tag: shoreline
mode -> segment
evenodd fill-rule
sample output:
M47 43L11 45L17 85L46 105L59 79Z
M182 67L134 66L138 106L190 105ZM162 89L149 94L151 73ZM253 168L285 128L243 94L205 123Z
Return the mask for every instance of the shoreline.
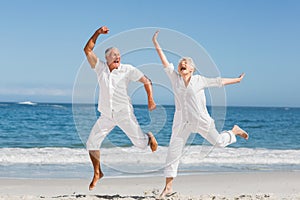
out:
M260 172L238 173L211 173L192 175L180 175L174 179L174 191L178 193L170 199L224 199L280 199L284 198L291 199L300 199L300 172L284 171L279 172ZM89 179L30 179L0 178L0 199L14 200L19 199L85 199L155 199L164 187L164 177L140 177L122 178L116 177L104 178L99 181L97 187L92 191L88 191Z

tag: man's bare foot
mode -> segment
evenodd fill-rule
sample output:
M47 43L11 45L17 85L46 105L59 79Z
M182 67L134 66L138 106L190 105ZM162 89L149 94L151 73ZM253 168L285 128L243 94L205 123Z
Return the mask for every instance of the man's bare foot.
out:
M232 130L232 131L234 134L239 136L247 140L248 140L249 136L247 132L242 129L237 125L234 125L233 129Z
M164 199L166 196L167 198L172 196L176 194L176 192L173 192L172 189L170 189L164 188L163 192L160 194L159 199Z
M154 136L150 131L147 135L148 135L149 139L149 143L148 143L153 153L154 152L157 150L158 144Z
M95 188L98 181L99 180L105 175L100 171L99 175L98 173L94 174L93 180L91 182L89 186L89 189L90 191L94 189Z

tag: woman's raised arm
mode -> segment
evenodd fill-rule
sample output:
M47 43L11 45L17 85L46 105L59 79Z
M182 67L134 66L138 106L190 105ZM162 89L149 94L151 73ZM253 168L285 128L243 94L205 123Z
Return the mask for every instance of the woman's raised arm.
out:
M157 40L157 38L159 31L158 32L157 30L153 36L152 40L158 54L161 60L164 67L170 66L169 65L169 63L166 57L159 44Z

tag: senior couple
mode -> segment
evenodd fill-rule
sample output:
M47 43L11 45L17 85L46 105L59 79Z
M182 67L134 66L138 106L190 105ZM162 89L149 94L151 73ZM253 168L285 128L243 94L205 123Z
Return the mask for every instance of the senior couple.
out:
M98 109L101 115L97 120L92 129L88 139L86 145L94 170L94 176L89 186L89 190L94 189L97 183L104 175L101 169L100 160L100 147L103 140L116 125L129 137L133 145L143 149L150 145L152 152L156 151L158 145L154 136L151 132L147 133L143 133L136 119L127 91L127 86L130 81L138 81L144 84L144 87L148 97L148 109L151 111L155 109L156 105L153 98L151 80L146 77L141 71L131 65L121 63L121 58L119 50L114 47L108 48L105 52L105 62L99 59L93 50L100 34L108 34L109 30L106 26L102 26L96 31L88 41L84 49L88 61L91 67L96 73L99 85L99 90ZM157 40L159 32L154 33L152 40L155 48L160 58L165 71L170 80L173 89L175 101L175 112L173 121L172 132L166 160L166 166L164 172L166 180L165 187L161 193L160 198L167 197L173 194L172 187L173 180L177 175L177 171L179 163L179 158L182 152L184 146L189 136L193 132L198 133L214 146L223 147L236 142L236 135L248 140L248 134L238 126L236 125L230 130L219 133L216 129L214 121L210 116L206 108L204 89L210 87L221 87L225 85L239 83L244 77L243 73L237 78L209 78L199 75L192 75L195 70L195 65L191 57L182 57L177 65L177 72L172 63L170 63L161 48Z

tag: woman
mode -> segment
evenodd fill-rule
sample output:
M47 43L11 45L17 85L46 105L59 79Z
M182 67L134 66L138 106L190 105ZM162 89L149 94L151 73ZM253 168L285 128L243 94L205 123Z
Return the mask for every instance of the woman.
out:
M236 140L236 135L248 140L248 134L238 126L236 125L229 131L218 132L215 127L214 121L210 116L207 110L204 89L210 87L221 87L225 85L239 83L244 77L244 73L237 78L207 78L200 75L192 75L195 70L195 65L191 57L184 57L180 60L177 68L178 72L176 72L172 63L169 63L158 42L157 43L157 38L159 31L157 31L154 35L152 40L164 67L164 69L171 82L175 99L175 108L176 108L173 122L172 133L168 151L164 173L166 178L166 185L160 196L162 198L173 194L172 187L173 180L177 175L177 171L179 163L179 159L185 144L189 136L193 132L198 133L213 145L220 147L224 147L237 141Z

